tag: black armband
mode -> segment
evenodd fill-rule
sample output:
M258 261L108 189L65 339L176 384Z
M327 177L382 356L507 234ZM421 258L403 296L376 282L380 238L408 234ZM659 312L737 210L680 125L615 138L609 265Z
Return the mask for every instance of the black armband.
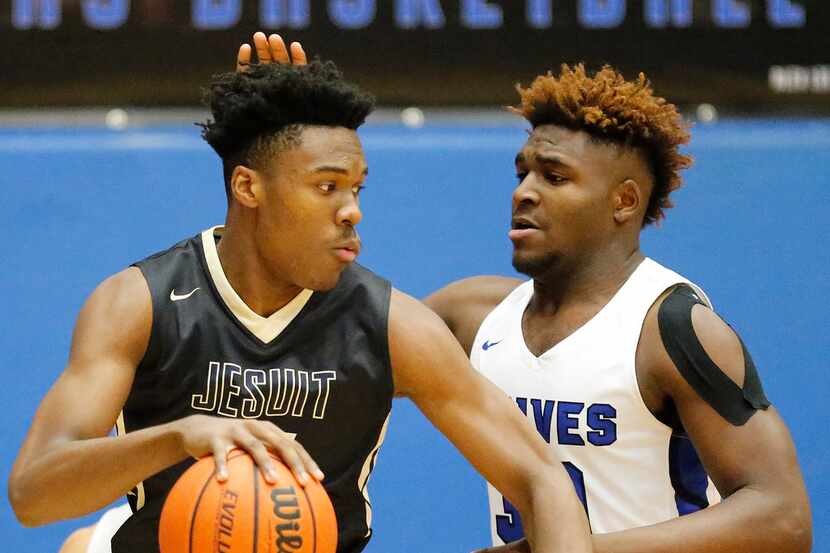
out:
M743 351L745 370L743 386L739 387L715 364L705 351L693 329L691 314L695 304L706 305L688 285L677 286L665 299L658 310L658 323L661 338L667 352L681 374L698 395L725 419L734 426L740 426L747 422L757 410L765 410L771 405L766 397L755 365L742 340L738 337Z

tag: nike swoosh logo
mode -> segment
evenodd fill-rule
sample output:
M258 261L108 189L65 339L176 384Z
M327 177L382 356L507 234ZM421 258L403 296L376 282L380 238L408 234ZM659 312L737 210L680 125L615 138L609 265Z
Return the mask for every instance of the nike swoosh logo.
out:
M190 298L194 293L200 289L200 287L198 287L193 290L187 294L183 295L176 295L175 290L171 290L170 296L170 300L174 302L184 300Z
M482 346L482 350L486 351L502 342L504 340L500 340L496 342L489 342L489 340L487 340Z

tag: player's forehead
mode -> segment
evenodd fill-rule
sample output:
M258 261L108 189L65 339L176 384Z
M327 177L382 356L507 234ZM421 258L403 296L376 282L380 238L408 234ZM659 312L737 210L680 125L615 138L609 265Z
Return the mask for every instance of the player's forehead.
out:
M592 138L590 134L582 130L575 130L557 125L540 125L533 129L517 155L517 163L529 163L554 159L559 160L566 164L576 164L597 162L607 157L616 149Z
M357 134L354 130L343 127L313 126L304 126L300 132L297 146L288 149L279 156L279 162L283 165L289 165L298 170L314 171L324 167L337 168L351 172L366 173L367 166L361 142Z

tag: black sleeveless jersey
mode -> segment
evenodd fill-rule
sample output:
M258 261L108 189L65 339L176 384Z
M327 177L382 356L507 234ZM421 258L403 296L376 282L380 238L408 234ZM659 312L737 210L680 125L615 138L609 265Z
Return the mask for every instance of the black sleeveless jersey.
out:
M260 318L274 337L250 330L252 313L231 290L218 261L213 228L135 264L142 272L151 290L153 313L152 333L118 424L119 433L139 430L195 414L268 420L296 436L326 474L324 485L334 503L339 533L338 553L355 553L363 550L371 534L371 510L365 488L384 434L393 396L387 329L391 284L355 263L344 270L336 287L328 292L305 292L267 320ZM189 460L164 470L140 484L127 496L134 513L112 539L112 553L158 553L158 523L163 502L176 479L195 461Z

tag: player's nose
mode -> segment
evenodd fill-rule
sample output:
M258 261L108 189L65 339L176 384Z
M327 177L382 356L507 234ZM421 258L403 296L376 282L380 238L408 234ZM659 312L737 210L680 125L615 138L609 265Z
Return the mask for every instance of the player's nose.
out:
M345 200L337 212L337 219L336 221L338 225L355 226L361 222L362 218L362 213L357 199L354 195Z
M516 187L513 192L512 197L513 211L515 212L520 205L531 205L535 206L539 203L540 199L538 192L533 183L533 174L529 173Z

